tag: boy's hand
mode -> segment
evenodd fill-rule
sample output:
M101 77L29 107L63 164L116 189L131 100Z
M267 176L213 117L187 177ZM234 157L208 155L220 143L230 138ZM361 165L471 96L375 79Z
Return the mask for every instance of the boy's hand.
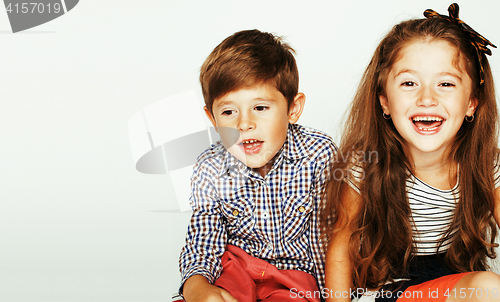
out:
M238 302L230 293L223 289L213 285L209 283L207 279L200 275L195 275L187 279L184 284L183 291L183 295L186 302Z

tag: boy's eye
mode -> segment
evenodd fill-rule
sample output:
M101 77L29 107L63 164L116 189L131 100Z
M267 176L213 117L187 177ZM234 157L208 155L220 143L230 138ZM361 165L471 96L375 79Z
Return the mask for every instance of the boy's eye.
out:
M264 106L257 106L254 108L258 111L263 111L269 108L270 107Z
M234 110L225 110L220 114L225 115L230 115L234 113Z

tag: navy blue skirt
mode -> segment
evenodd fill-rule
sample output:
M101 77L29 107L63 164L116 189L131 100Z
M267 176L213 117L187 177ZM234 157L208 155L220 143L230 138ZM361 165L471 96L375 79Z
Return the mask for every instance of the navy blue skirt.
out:
M459 272L447 267L444 257L447 254L443 253L439 254L424 256L415 256L410 262L408 266L408 274L405 276L400 276L393 278L395 279L404 278L409 280L397 282L383 286L382 288L385 292L389 291L396 292L404 292L408 287L416 285L448 275L459 273ZM381 295L374 300L377 302L395 302L398 298L397 294L391 295Z

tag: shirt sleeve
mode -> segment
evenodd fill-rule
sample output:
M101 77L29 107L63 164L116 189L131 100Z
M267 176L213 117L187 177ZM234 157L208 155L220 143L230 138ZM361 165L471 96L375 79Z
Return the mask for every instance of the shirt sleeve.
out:
M216 188L212 182L216 177L215 173L211 173L210 169L207 165L201 164L197 164L194 169L193 175L191 180L192 194L190 200L193 211L186 238L186 243L182 250L179 261L182 280L180 290L182 292L183 285L188 278L194 275L202 275L212 284L219 276L221 272L221 258L226 246L227 236L219 206L219 199Z
M320 290L324 287L324 267L326 251L326 244L322 239L320 225L320 214L324 208L326 201L325 189L331 173L331 168L333 161L333 157L337 149L335 145L332 141L328 141L323 151L320 155L317 161L318 165L315 173L314 194L314 208L312 212L313 213L311 221L311 247L312 257L315 264L315 272Z
M494 171L494 185L495 189L499 187L500 185L500 168L499 161L498 158L495 162Z
M349 165L349 169L345 176L344 181L350 185L352 189L354 189L359 195L361 192L360 190L361 182L364 178L364 170L362 166L353 159L351 164Z

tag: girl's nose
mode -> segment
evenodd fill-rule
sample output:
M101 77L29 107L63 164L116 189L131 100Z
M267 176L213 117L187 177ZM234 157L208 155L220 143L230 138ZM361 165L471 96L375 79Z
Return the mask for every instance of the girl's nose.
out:
M421 92L417 101L417 105L420 106L425 107L434 106L438 104L438 102L436 94L432 87L428 86L421 89Z

